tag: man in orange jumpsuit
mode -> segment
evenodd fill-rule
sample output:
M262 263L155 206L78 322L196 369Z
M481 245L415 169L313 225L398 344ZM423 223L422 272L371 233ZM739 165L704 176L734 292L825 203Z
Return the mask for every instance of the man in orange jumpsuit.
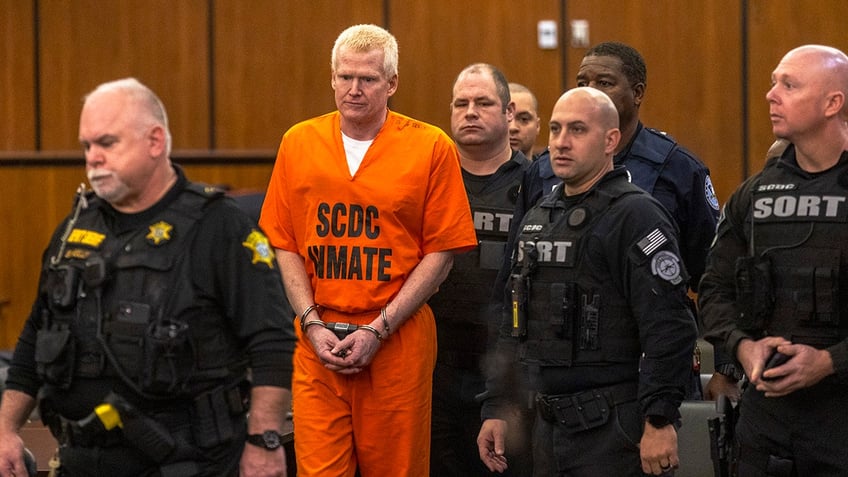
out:
M338 110L295 125L283 137L259 222L276 250L290 303L298 313L299 342L294 355L293 400L295 443L299 476L353 476L358 468L362 476L428 476L432 377L436 355L435 321L426 301L436 291L452 265L454 253L471 249L477 243L454 144L442 130L388 110L387 103L398 86L396 38L374 25L356 25L342 32L332 49L332 85Z

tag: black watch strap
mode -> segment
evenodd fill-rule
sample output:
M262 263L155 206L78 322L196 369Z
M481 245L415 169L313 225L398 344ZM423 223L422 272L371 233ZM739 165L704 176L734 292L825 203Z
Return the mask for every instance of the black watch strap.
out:
M270 450L275 450L282 446L282 435L278 432L274 430L267 430L260 434L248 434L246 441L250 444Z
M743 374L739 368L732 363L727 363L716 367L716 372L725 376L731 377L737 381L741 379Z

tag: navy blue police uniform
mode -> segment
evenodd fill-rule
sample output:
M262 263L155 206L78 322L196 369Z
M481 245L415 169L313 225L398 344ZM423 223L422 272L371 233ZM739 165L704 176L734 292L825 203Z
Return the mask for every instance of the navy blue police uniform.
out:
M75 213L68 216L57 230L44 254L38 295L15 350L6 386L40 398L41 417L59 441L62 475L138 476L142 475L225 476L236 475L246 437L249 385L290 387L295 336L292 327L293 311L288 307L272 248L258 226L221 192L189 181L177 166L177 183L153 207L136 214L122 214L92 193L78 196Z
M537 390L533 448L534 476L642 475L638 445L648 415L669 423L679 421L679 409L690 374L690 358L697 334L686 293L688 276L679 255L676 228L670 216L655 199L628 181L627 170L618 166L584 194L564 198L561 184L526 214L520 226L510 279L510 308L516 312L501 324L497 353L518 359L529 374L530 385ZM487 383L488 397L483 406L483 418L502 418L511 395L502 372L491 377Z
M475 397L485 390L484 359L488 344L496 333L498 321L490 301L490 290L503 259L506 241L520 183L529 162L521 151L513 151L510 160L501 165L494 174L487 176L476 176L463 169L462 174L475 226L478 245L474 250L456 256L451 271L438 292L429 301L437 323L438 352L434 374L430 474L439 477L481 475L494 475L480 461L475 439L480 429L480 404ZM515 476L528 466L517 466L506 474Z
M727 202L701 284L699 299L706 338L735 357L738 343L745 338L756 340L766 336L782 336L792 342L830 351L836 373L814 385L781 397L767 397L752 386L745 387L738 407L739 419L736 429L739 476L848 476L845 450L848 446L848 412L848 324L848 214L848 151L844 152L836 166L819 173L807 173L797 165L794 146L789 146L780 157L769 158L763 170L743 183Z

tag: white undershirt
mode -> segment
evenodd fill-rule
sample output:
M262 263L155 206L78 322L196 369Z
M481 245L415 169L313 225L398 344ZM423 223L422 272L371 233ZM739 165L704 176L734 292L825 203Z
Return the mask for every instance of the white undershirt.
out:
M368 149L372 143L374 139L362 141L351 138L342 133L345 152L350 173L353 177L361 164L364 157Z

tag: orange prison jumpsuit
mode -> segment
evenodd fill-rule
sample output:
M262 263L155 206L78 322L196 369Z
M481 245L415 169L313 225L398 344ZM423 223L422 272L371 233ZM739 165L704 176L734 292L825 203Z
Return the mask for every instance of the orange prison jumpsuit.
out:
M324 321L360 324L371 322L398 292L408 276L425 254L455 249L468 250L477 243L454 143L440 129L391 111L353 177L349 172L339 125L340 113L334 112L296 124L283 137L259 222L274 247L300 254L304 258L316 301L322 308ZM300 339L294 355L293 400L295 447L299 476L353 476L358 465L362 476L428 476L429 468L431 390L436 351L435 322L426 304L384 341L369 368L355 375L343 375L323 368L307 339Z

